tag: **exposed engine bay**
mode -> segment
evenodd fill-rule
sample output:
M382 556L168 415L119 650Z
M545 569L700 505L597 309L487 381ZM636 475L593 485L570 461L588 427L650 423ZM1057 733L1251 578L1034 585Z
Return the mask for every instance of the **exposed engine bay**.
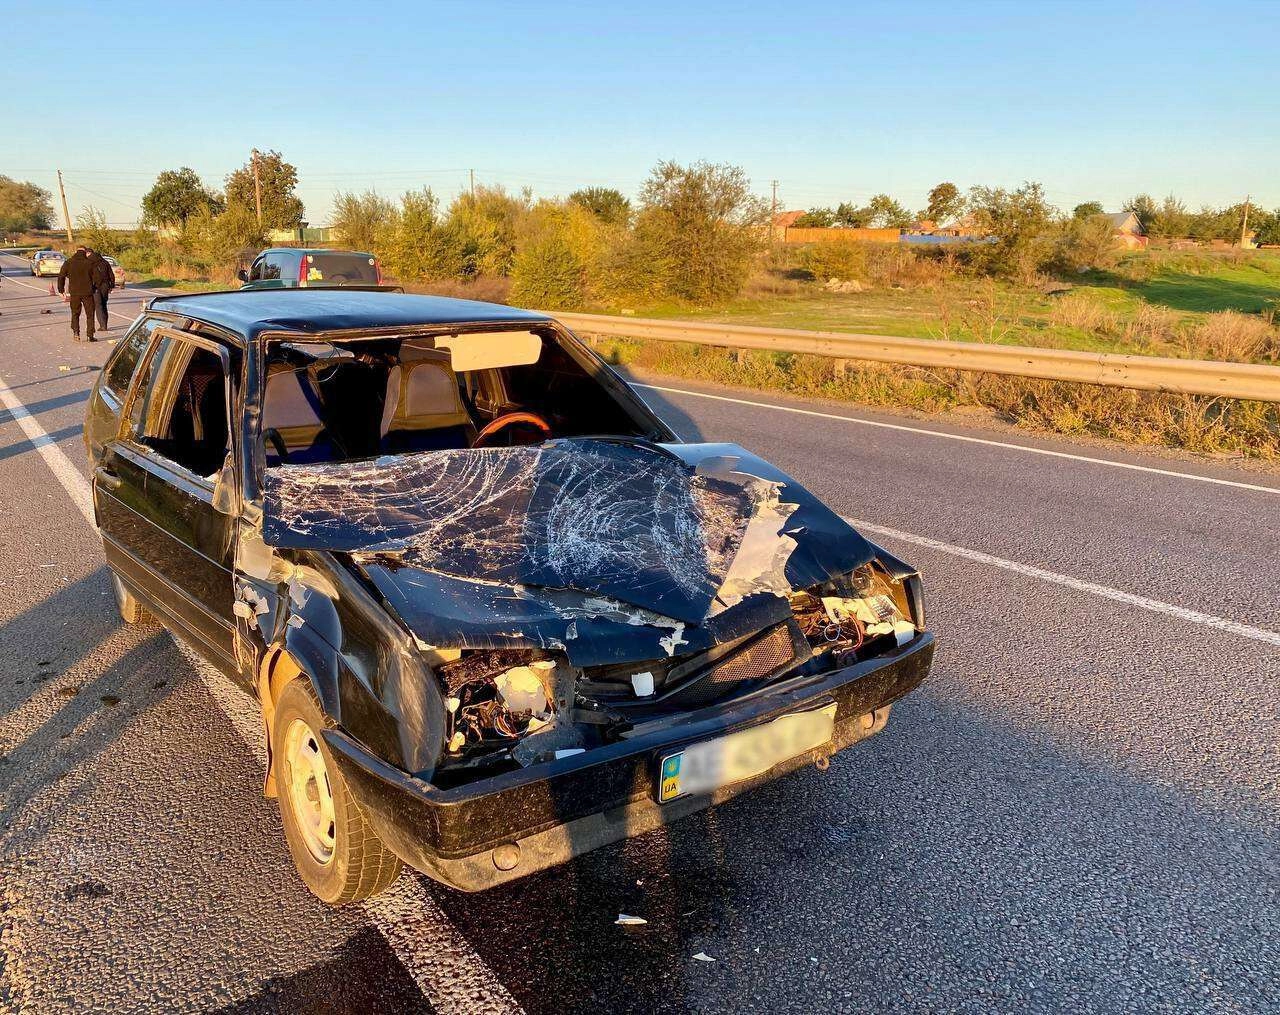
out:
M441 655L435 671L445 690L449 724L446 756L436 774L448 784L450 771L502 769L550 760L629 737L636 729L667 716L735 698L786 679L825 673L855 664L910 641L917 634L904 588L870 563L841 578L790 596L791 617L765 630L695 654L628 663L578 668L552 653L517 650L459 650Z

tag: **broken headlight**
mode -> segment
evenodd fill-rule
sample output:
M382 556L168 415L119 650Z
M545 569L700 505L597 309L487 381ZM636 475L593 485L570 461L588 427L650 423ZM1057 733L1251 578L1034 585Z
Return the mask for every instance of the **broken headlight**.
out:
M793 616L816 654L834 653L842 665L856 661L865 645L883 638L893 638L886 645L902 645L915 636L917 629L914 619L913 598L901 580L896 580L874 562L860 566L848 575L793 594L791 600Z
M558 709L569 705L556 699L558 661L543 654L522 650L477 650L463 652L458 658L438 665L435 670L445 692L448 717L447 750L452 756L482 745L498 746L540 731L552 723Z

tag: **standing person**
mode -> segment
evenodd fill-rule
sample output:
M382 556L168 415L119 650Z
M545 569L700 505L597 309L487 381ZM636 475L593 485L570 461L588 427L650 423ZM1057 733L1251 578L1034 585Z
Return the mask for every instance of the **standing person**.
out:
M92 281L94 292L94 307L96 312L98 329L106 331L110 328L107 303L109 294L115 287L114 270L101 254L92 248L85 248L93 267Z
M75 342L80 340L79 320L81 309L85 312L87 340L92 343L95 339L95 329L94 266L84 245L79 245L72 257L64 262L57 278L57 293L69 295L72 335Z

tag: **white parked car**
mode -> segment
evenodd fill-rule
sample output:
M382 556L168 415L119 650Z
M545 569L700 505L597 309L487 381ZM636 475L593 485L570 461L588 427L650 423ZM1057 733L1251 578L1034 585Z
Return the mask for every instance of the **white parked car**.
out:
M112 269L114 278L114 283L117 288L123 288L125 284L125 274L124 270L117 260L113 256L103 255L104 259Z

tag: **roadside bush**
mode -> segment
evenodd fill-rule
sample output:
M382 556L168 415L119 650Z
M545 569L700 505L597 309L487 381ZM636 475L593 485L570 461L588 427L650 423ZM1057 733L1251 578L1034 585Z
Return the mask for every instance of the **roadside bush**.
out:
M1108 267L1116 263L1119 253L1115 242L1113 226L1105 215L1090 215L1073 218L1062 225L1056 237L1052 266L1059 271L1077 273L1084 270Z
M89 207L76 218L76 234L79 240L100 253L114 256L118 255L124 246L120 233L107 227L105 214L98 208Z
M564 309L583 305L588 299L588 273L598 259L602 248L602 223L591 211L577 203L544 201L537 204L520 224L517 252L513 260L511 298L516 304L553 309Z
M1050 313L1050 320L1055 324L1093 332L1109 332L1115 329L1117 322L1117 316L1114 311L1088 292L1069 292L1057 298Z
M1265 359L1275 360L1280 357L1280 332L1261 317L1230 311L1223 311L1210 314L1186 334L1185 344L1188 354L1198 358L1247 362Z
M751 194L745 171L734 166L699 163L685 167L669 161L658 163L641 190L635 236L649 252L653 265L664 273L664 287L672 296L703 303L733 298L740 291L766 238L769 210L763 201Z
M245 248L260 247L266 245L266 238L254 212L240 205L233 205L221 214L215 214L208 208L202 208L188 217L179 236L178 246L202 266L224 268L232 266Z
M859 242L823 241L803 247L800 257L800 265L818 281L825 282L833 279L867 281L867 245Z
M468 277L480 275L510 275L516 252L516 237L522 221L531 209L532 201L528 190L517 197L507 193L503 187L476 187L474 194L467 192L458 196L448 208L447 225L457 237L463 252L464 262L461 274Z
M431 280L468 275L468 257L467 238L457 226L441 219L438 200L429 188L405 193L377 234L374 246L389 273L404 281Z
M341 237L341 242L349 248L364 251L373 251L380 235L389 224L395 211L395 203L371 191L358 195L352 192L338 192L334 198L333 209L330 216L330 225Z

